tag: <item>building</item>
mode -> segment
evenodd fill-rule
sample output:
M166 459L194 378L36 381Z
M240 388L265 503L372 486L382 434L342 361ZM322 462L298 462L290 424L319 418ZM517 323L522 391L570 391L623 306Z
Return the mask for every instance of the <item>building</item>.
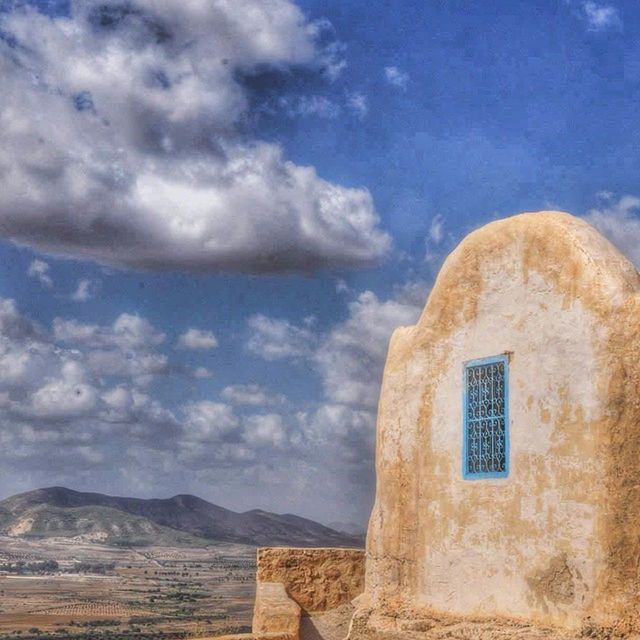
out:
M469 235L445 261L418 324L397 329L391 339L379 406L377 442L377 493L367 538L366 583L350 638L375 637L377 632L417 628L414 621L431 616L452 616L461 620L525 621L569 629L602 628L623 631L636 628L640 609L640 277L634 266L588 223L562 212L526 213L491 223Z

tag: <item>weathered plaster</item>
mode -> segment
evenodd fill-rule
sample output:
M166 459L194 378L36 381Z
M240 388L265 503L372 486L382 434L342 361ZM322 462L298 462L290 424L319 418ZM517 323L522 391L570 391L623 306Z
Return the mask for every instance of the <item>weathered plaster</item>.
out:
M258 640L276 636L285 640L299 640L301 610L297 603L290 599L287 594L284 585L280 583L264 582L258 582L256 592L252 625L252 635Z
M367 540L366 590L360 606L379 613L410 607L461 616L517 618L578 629L587 620L619 628L636 626L638 615L637 575L640 556L640 348L638 296L640 278L631 264L605 239L585 222L563 213L545 212L521 215L492 223L469 235L445 262L417 326L398 329L392 336L379 405L377 452L377 492ZM510 355L510 473L506 479L464 480L461 471L462 425L462 368L464 361L504 353Z
M349 602L362 593L364 589L364 551L359 549L313 548L273 548L260 548L257 553L257 582L277 582L283 584L287 593L302 609L304 613L327 611Z

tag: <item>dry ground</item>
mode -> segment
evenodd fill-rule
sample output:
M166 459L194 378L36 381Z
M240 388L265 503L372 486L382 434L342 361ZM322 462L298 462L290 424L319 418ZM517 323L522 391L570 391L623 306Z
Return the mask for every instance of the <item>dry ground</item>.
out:
M173 548L153 547L120 549L87 542L71 543L67 540L30 541L0 536L0 564L57 560L61 570L55 574L40 576L0 574L0 640L48 638L80 640L173 639L246 631L250 628L255 587L255 549L244 545L220 544L205 548ZM115 563L115 568L103 575L93 572L79 573L74 570L80 562L94 565Z

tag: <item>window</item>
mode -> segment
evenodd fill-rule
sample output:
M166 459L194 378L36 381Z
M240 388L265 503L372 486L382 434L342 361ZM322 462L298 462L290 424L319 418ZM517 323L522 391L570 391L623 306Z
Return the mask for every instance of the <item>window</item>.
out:
M509 442L508 437L508 360L506 356L497 356L468 362L464 366L464 396L463 409L464 413L463 454L463 476L470 479L493 477L504 477L508 475Z

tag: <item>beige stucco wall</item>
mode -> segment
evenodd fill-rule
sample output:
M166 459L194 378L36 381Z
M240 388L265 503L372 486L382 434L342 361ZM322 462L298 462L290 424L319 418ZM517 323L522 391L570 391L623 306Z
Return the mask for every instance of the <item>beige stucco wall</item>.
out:
M262 582L258 581L256 591L252 624L252 634L256 640L261 640L268 637L277 636L279 640L298 640L299 634L301 611L300 606L290 599L283 584L276 582Z
M314 548L274 548L260 548L257 553L257 582L275 582L282 583L290 597L301 606L304 612L324 612L349 602L364 591L364 551L360 549Z
M588 616L605 625L633 624L638 615L637 584L640 553L640 394L639 277L634 267L588 224L567 214L548 212L522 215L492 223L468 236L445 262L418 325L395 331L389 350L379 408L377 452L377 495L368 531L365 606L389 610L412 607L466 616L506 616L577 628ZM462 478L462 374L464 361L509 353L510 473L506 479L466 480Z

